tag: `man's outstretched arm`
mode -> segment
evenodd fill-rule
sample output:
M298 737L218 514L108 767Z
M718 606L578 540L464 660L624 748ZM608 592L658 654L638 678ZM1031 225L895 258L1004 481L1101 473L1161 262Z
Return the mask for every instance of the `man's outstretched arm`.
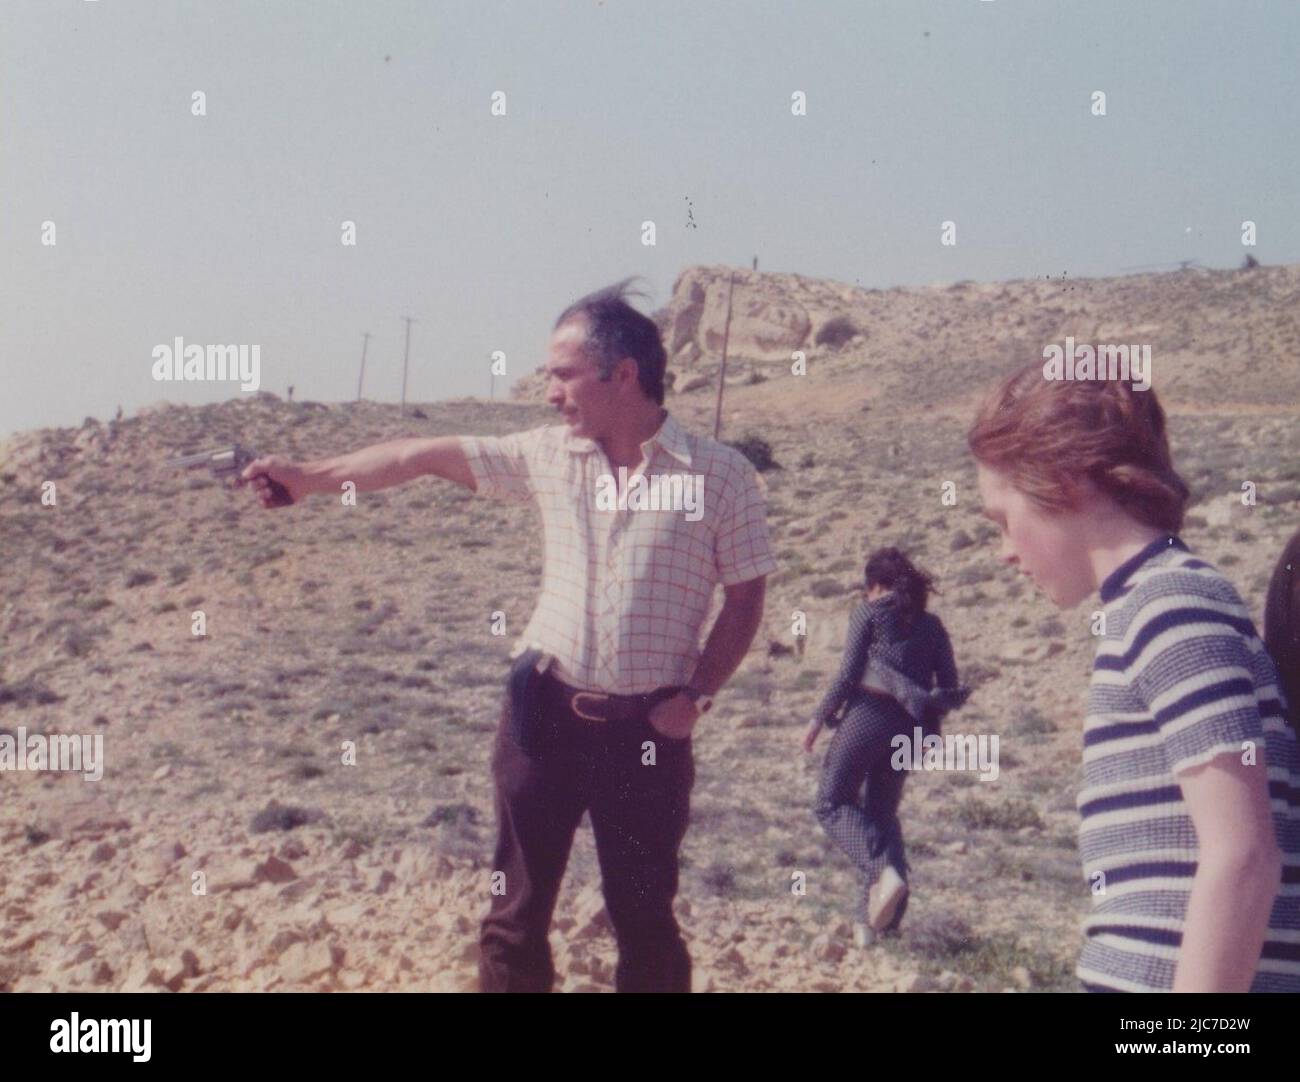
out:
M459 436L429 438L406 438L372 445L344 455L301 462L274 455L256 459L243 472L242 477L251 483L263 506L271 506L270 486L265 478L283 485L296 503L315 493L337 494L345 482L352 481L358 492L375 491L395 486L425 475L432 475L461 484L474 492L476 483Z

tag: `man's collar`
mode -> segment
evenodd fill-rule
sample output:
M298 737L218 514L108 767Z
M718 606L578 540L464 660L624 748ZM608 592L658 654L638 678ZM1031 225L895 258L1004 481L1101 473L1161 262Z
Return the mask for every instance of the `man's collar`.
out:
M1111 572L1100 585L1099 594L1103 603L1109 603L1121 594L1133 574L1150 559L1172 548L1185 552L1189 551L1185 543L1176 534L1166 533L1151 542Z
M648 461L650 445L657 444L684 464L689 467L692 460L687 433L669 412L665 411L665 416L660 428L640 446ZM574 453L585 453L597 449L598 445L593 438L576 436L566 431L565 445L568 450Z

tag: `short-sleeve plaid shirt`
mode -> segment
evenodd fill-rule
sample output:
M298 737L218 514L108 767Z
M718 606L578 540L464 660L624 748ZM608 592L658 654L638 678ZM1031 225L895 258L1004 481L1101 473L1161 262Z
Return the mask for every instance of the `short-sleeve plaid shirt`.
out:
M668 414L656 434L642 444L643 464L627 476L640 472L645 480L609 488L619 475L595 440L573 436L565 425L550 425L500 437L460 437L480 495L504 500L535 501L542 515L545 549L541 595L530 621L516 642L516 650L533 646L555 656L558 678L575 687L617 694L636 694L689 681L700 655L700 632L717 585L730 586L769 574L778 567L771 551L763 494L757 472L743 455L722 443L689 433ZM663 506L674 487L679 494L695 492L698 502L687 497L676 511ZM658 479L658 510L638 506ZM610 493L623 493L611 509Z

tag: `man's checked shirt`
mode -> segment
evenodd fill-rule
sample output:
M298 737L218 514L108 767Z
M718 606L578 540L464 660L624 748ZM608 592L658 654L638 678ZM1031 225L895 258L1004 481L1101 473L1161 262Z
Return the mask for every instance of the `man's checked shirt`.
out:
M670 414L657 432L641 445L643 460L637 471L650 478L680 475L682 492L698 484L699 510L607 509L598 492L614 492L600 476L619 478L595 440L573 436L565 425L551 425L498 437L460 437L480 495L504 500L535 501L541 513L545 547L542 588L537 607L515 647L537 646L556 658L556 676L575 687L618 694L635 694L689 682L700 655L700 634L716 585L731 586L772 573L777 566L772 554L759 478L751 463L734 448L684 430Z

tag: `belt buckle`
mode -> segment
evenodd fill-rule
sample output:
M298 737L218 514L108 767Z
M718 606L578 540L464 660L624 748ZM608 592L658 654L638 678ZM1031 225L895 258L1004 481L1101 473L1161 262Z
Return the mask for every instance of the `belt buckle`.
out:
M586 720L597 721L607 721L607 718L584 713L578 704L578 700L585 696L593 698L608 699L609 695L587 691L581 691L574 694L570 701L570 707L574 714Z

